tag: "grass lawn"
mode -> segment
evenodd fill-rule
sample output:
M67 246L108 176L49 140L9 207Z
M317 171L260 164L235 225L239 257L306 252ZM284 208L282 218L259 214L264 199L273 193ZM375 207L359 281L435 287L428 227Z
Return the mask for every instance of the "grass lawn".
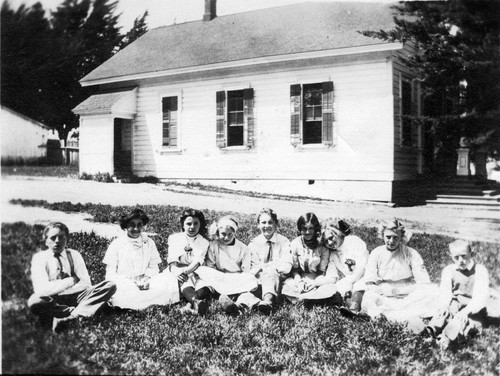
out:
M46 165L40 166L1 166L1 173L7 175L39 176L58 177L67 178L78 179L79 175L79 169L78 165L44 166Z
M104 312L101 316L85 319L58 336L38 329L35 318L27 311L25 303L32 291L29 275L29 263L40 244L42 227L17 223L2 225L2 333L3 373L100 374L179 374L211 375L256 374L378 375L498 375L500 371L500 327L491 325L478 337L452 351L442 352L421 337L408 332L400 325L381 320L365 321L346 319L331 307L304 308L281 302L270 317L254 313L234 318L224 314L214 301L207 317L183 316L179 311L179 305L168 307L155 306L141 312ZM437 235L415 234L409 245L420 251L433 282L438 282L442 268L449 263L447 244L454 239ZM110 240L86 233L73 233L68 246L82 252L94 284L104 279L105 269L101 262ZM141 206L152 218L146 231L157 233L154 238L162 257L166 261L166 241L169 234L180 230L178 219L182 208L170 206ZM477 242L478 260L488 268L493 286L500 286L500 245ZM92 213L97 221L110 222L126 207L86 204L76 209L71 203L55 203L60 210L72 209ZM246 243L257 234L255 217L234 213L240 221L239 239ZM376 230L357 222L353 231L366 241L370 251L382 242L375 238ZM281 224L281 233L291 239L296 235L294 221L284 220ZM206 211L205 216L212 220L226 213Z

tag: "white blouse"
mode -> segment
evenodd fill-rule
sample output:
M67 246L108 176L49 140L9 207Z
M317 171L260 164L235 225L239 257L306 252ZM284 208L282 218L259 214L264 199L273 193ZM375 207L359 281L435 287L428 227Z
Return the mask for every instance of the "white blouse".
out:
M159 272L158 264L162 262L154 241L144 234L141 234L139 238L135 239L129 238L125 233L119 237L113 240L106 252L103 262L107 265L106 274L106 279L109 279L116 275L132 279L136 279L145 276L151 277Z

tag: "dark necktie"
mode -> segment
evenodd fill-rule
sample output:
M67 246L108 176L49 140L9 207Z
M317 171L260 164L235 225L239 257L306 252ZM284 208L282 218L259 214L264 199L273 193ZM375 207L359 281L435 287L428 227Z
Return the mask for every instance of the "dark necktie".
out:
M62 276L64 273L63 265L61 259L61 253L54 253L54 257L58 260L59 266L59 270L60 268L58 275L59 278L62 278Z
M270 262L273 261L272 248L272 243L271 241L267 241L267 243L269 246L267 260L266 262Z

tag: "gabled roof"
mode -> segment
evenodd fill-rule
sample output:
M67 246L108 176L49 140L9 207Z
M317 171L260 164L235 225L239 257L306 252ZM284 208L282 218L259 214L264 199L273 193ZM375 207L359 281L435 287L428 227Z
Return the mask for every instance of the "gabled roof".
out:
M11 109L3 105L0 106L1 110L1 111L5 111L24 120L28 121L42 128L49 130L53 129L52 128L44 124L29 117Z
M394 26L390 4L372 3L313 2L290 5L218 17L210 21L195 21L153 29L118 53L82 79L81 84L92 85L91 81L104 80L157 72L258 58L372 45L388 44L381 40L363 36L357 31L389 29Z

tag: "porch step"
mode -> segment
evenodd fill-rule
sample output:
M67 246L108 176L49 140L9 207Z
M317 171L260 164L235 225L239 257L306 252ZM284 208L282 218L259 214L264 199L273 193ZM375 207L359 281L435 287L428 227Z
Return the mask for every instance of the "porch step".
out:
M482 202L500 202L500 195L492 196L481 196L459 195L437 195L436 198L437 200L441 199L446 200L464 200Z
M473 207L478 209L495 210L500 211L500 195L492 196L472 196L450 195L437 195L436 200L425 200L428 205L444 206L449 207Z

